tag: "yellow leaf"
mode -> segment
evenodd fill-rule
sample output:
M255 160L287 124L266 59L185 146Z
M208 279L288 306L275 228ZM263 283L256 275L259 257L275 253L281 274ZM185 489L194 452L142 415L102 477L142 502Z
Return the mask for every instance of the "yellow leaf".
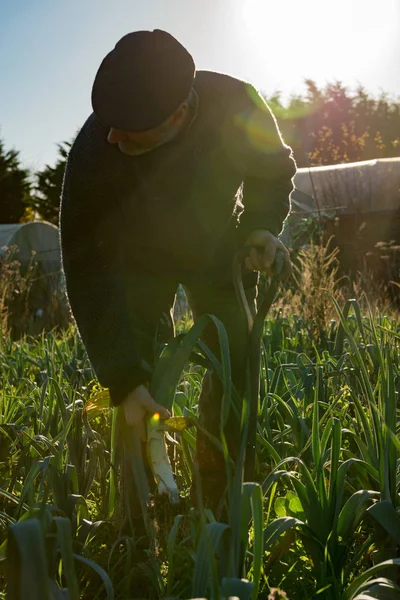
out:
M89 398L85 406L85 411L87 412L95 410L102 410L106 409L110 407L110 396L109 391L110 390L106 389L96 393L96 394Z
M169 429L171 429L174 431L179 432L191 426L192 424L191 420L185 417L181 416L175 416L177 417L172 417L164 421L164 425Z

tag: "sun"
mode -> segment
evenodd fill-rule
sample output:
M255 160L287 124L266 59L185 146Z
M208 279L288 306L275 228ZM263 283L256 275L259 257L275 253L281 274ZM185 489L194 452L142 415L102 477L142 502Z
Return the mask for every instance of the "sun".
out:
M340 72L346 73L350 57L356 54L358 39L355 35L348 32L349 24L357 22L352 7L342 0L321 2L321 0L235 0L235 16L253 71L261 81L269 81L271 75L287 89L289 82L300 81L311 74L320 81L335 75Z

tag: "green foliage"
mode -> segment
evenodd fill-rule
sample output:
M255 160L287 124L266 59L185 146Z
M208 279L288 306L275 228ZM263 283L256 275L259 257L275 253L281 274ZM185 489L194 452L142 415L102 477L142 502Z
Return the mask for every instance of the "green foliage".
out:
M59 222L59 210L62 186L67 159L72 142L64 142L58 145L58 158L54 166L47 165L44 169L36 173L36 180L35 191L30 204L33 209L38 213L41 218L58 226Z
M3 142L0 140L0 224L18 223L22 218L29 202L31 186L29 180L29 174L28 170L22 168L20 164L19 153L15 150L5 150Z
M26 585L32 597L75 598L220 598L234 596L245 599L286 597L304 600L317 596L329 600L354 600L364 598L395 598L398 592L400 534L398 465L400 456L398 395L400 384L399 323L387 317L363 314L355 300L337 308L338 322L317 339L307 319L275 314L265 323L260 405L257 422L257 482L242 481L248 410L246 401L241 418L241 448L235 468L225 453L229 487L228 521L219 523L209 510L190 508L189 487L195 474L194 457L198 398L203 367L198 365L192 349L203 322L186 337L162 350L154 385L159 397L172 402L175 415L189 417L189 428L171 434L171 457L183 497L177 512L154 496L148 517L158 526L158 545L144 553L133 534L120 535L115 445L116 419L112 410L87 401L100 391L75 330L14 343L5 335L0 340L2 391L0 398L0 589L7 585L10 599L26 597ZM210 355L229 393L229 360L222 330L221 364Z

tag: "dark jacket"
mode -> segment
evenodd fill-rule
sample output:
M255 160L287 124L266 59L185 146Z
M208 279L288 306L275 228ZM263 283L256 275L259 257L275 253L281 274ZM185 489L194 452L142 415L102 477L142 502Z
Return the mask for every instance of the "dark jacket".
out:
M266 104L251 85L223 74L200 71L196 73L195 86L199 102L196 119L174 139L151 152L135 157L124 155L118 147L107 142L108 129L92 114L81 129L70 151L64 179L60 217L62 260L70 306L93 367L101 384L109 388L113 402L118 403L126 393L148 379L148 374L142 369L133 334L129 326L128 286L129 278L125 274L134 271L170 272L179 282L194 277L206 277L229 256L229 265L234 251L254 229L267 229L277 236L289 211L295 165L290 148L283 143L275 120ZM238 200L237 192L242 185L242 200L244 208Z

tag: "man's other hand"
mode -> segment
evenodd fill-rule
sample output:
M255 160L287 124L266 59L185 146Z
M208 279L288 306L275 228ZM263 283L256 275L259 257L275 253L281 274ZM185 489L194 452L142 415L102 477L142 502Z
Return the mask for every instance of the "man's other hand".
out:
M281 272L278 277L281 279L286 279L291 276L292 267L289 253L283 243L269 231L260 229L252 232L247 239L244 245L246 247L250 247L249 255L245 260L245 267L251 270L264 272L271 276L274 274L273 269L277 251L283 252L283 263Z
M171 415L167 409L155 402L148 390L144 385L140 385L125 397L121 404L124 411L125 418L128 425L138 430L141 438L144 442L146 439L146 435L145 418L157 413L159 414L161 419L168 419Z

